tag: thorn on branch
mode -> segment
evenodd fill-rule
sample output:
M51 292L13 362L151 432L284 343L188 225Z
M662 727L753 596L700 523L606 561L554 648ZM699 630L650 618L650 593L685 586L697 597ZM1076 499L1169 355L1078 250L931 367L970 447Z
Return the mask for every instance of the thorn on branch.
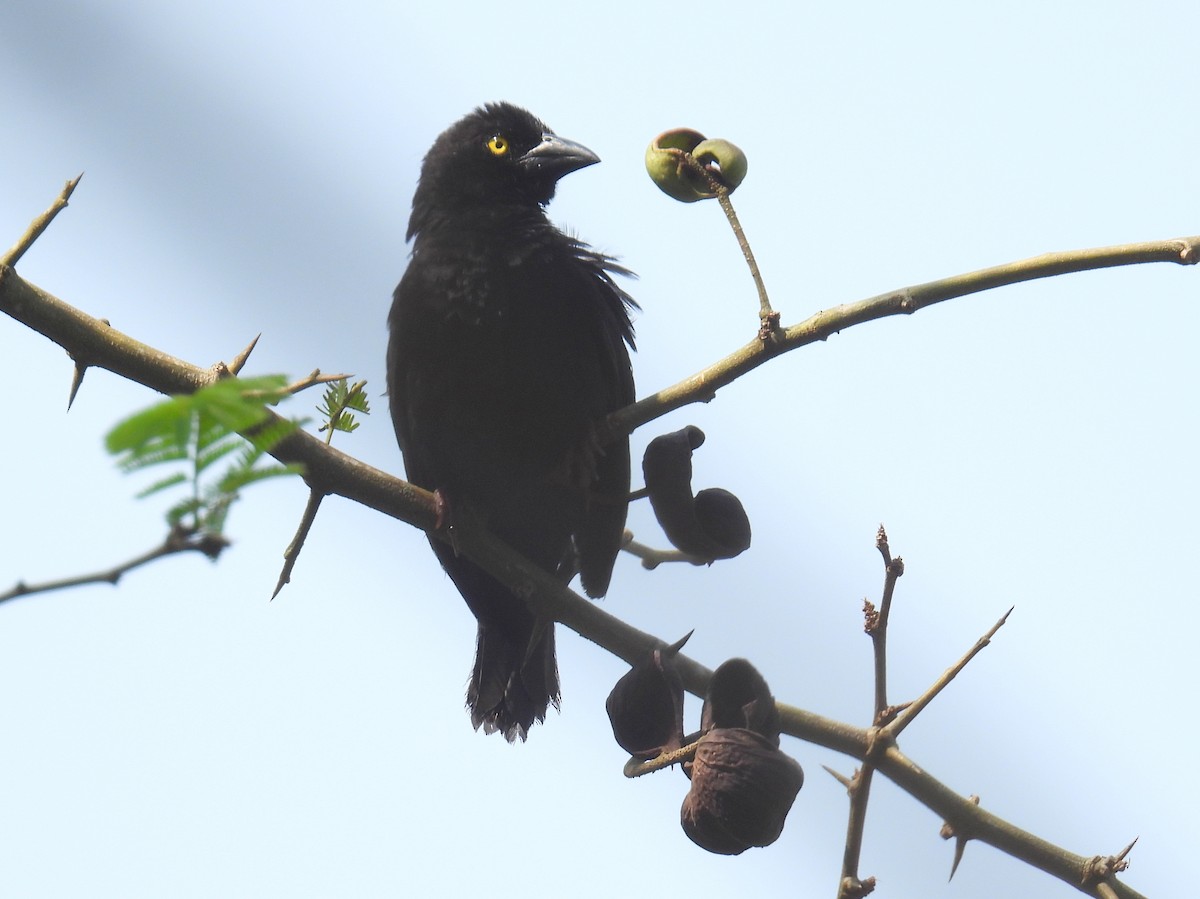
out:
M245 365L261 337L261 333L254 337L249 344L239 353L227 367L230 372L235 375L239 374Z
M70 410L81 386L88 367L86 363L76 360L68 399L68 411Z
M964 855L968 840L964 838L958 838L956 841L954 854L951 871L947 881L951 881Z
M946 840L952 839L956 841L953 861L948 881L952 879L963 857L965 849L970 837L965 834L958 832L950 822L946 820L940 828L939 835ZM980 796L972 794L967 798L973 805L980 805Z
M68 402L68 411L70 410L81 386L88 367L89 363L80 356L69 353L75 364L71 387L70 388ZM102 318L97 320L103 325L107 327L111 327L110 320Z
M848 793L852 793L854 784L854 778L846 776L826 765L822 765L823 769L842 785L846 789ZM855 774L857 777L857 768Z
M1102 857L1095 856L1088 860L1084 867L1080 882L1082 886L1088 886L1106 881L1129 868L1130 862L1126 858L1136 844L1139 838L1135 837L1133 841L1115 856Z

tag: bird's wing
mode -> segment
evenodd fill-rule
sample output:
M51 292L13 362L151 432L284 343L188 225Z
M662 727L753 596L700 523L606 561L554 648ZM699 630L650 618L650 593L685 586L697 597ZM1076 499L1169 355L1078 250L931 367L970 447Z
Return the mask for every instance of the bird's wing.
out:
M621 438L598 449L595 476L583 523L576 536L582 584L586 593L593 597L603 596L607 591L615 559L622 545L630 485L631 467L628 438ZM628 349L633 347L633 331L628 312L639 307L612 279L610 272L626 275L632 274L617 265L608 257L581 248L584 262L588 262L603 321L598 329L604 398L602 416L634 402L635 390Z

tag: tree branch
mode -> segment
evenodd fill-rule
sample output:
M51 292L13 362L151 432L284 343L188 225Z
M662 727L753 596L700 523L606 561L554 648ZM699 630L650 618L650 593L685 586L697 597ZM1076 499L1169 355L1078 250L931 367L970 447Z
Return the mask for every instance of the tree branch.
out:
M911 313L936 302L1016 282L1076 271L1149 262L1196 263L1200 257L1200 237L1044 256L925 284L827 310L787 329L779 346L755 341L698 374L609 416L610 433L624 434L676 408L710 397L716 390L781 352L822 340L842 329L891 315ZM1120 899L1137 899L1140 895L1111 876L1103 881L1089 880L1089 859L1074 855L999 819L945 787L890 745L876 755L867 731L790 706L779 705L784 733L865 760L870 754L879 771L952 824L958 834L990 844L1094 896L1102 886ZM163 393L189 393L229 373L223 362L204 370L156 350L79 311L19 277L10 265L0 265L0 310L64 347L79 364L99 366ZM558 621L630 663L666 642L640 631L586 601L470 522L456 522L456 541L461 551L530 602L539 613ZM280 443L271 454L281 461L306 465L305 479L311 488L341 495L427 531L434 528L438 513L432 494L349 457L307 433L297 431ZM680 654L677 664L687 690L703 697L712 671Z
M875 762L886 736L881 728L888 716L895 713L887 704L887 671L886 638L891 606L897 581L905 573L902 558L892 557L885 529L881 523L876 534L876 546L884 562L885 581L879 608L868 602L864 604L865 630L872 640L873 650L875 692L872 725L868 732L868 754L862 766L846 783L850 804L841 875L839 881L838 899L858 899L874 890L874 878L859 879L859 867L871 787L876 766Z
M46 229L61 210L67 207L69 199L82 177L82 173L73 179L67 181L63 189L49 208L32 222L25 232L11 248L0 257L0 265L9 266L15 266L20 259L29 248Z
M225 376L228 367L221 361L206 369L187 363L127 336L100 319L93 318L21 278L12 268L0 265L0 310L65 348L74 358L87 357L91 365L106 369L164 394L188 394ZM327 490L424 529L432 528L437 515L432 493L359 462L305 431L296 431L282 440L271 453L279 462L304 464L306 483Z
M627 435L643 425L674 410L693 403L710 401L718 390L777 355L819 341L851 327L895 315L910 314L940 302L1012 284L1069 273L1138 264L1162 262L1191 266L1200 261L1200 236L1047 254L901 289L818 312L801 323L787 327L770 342L756 338L722 360L689 377L609 416L607 425L611 435Z
M20 581L7 591L0 593L0 603L34 594L54 591L80 586L103 583L116 585L123 575L135 569L167 556L188 552L199 552L214 561L228 545L228 541L218 535L202 533L177 525L169 533L162 544L126 562L102 571L34 584L28 584Z
M1008 619L1015 607L1010 607L1008 611L952 666L945 671L919 698L909 703L884 729L892 739L896 739L899 735L965 667L982 649L989 645L991 640Z

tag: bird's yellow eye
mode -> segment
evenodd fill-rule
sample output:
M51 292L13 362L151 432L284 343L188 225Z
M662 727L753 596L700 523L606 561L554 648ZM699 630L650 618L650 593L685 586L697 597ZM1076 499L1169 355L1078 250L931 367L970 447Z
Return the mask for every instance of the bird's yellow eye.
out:
M492 154L497 157L502 157L508 154L510 147L509 141L503 135L497 134L490 138L487 143L487 147Z

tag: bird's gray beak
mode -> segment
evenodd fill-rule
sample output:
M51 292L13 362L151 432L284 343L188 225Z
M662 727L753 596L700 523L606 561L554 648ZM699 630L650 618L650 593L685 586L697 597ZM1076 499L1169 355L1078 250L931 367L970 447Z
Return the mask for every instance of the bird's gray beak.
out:
M540 143L519 158L519 164L525 169L556 180L572 172L599 162L599 157L591 150L580 144L547 132Z

